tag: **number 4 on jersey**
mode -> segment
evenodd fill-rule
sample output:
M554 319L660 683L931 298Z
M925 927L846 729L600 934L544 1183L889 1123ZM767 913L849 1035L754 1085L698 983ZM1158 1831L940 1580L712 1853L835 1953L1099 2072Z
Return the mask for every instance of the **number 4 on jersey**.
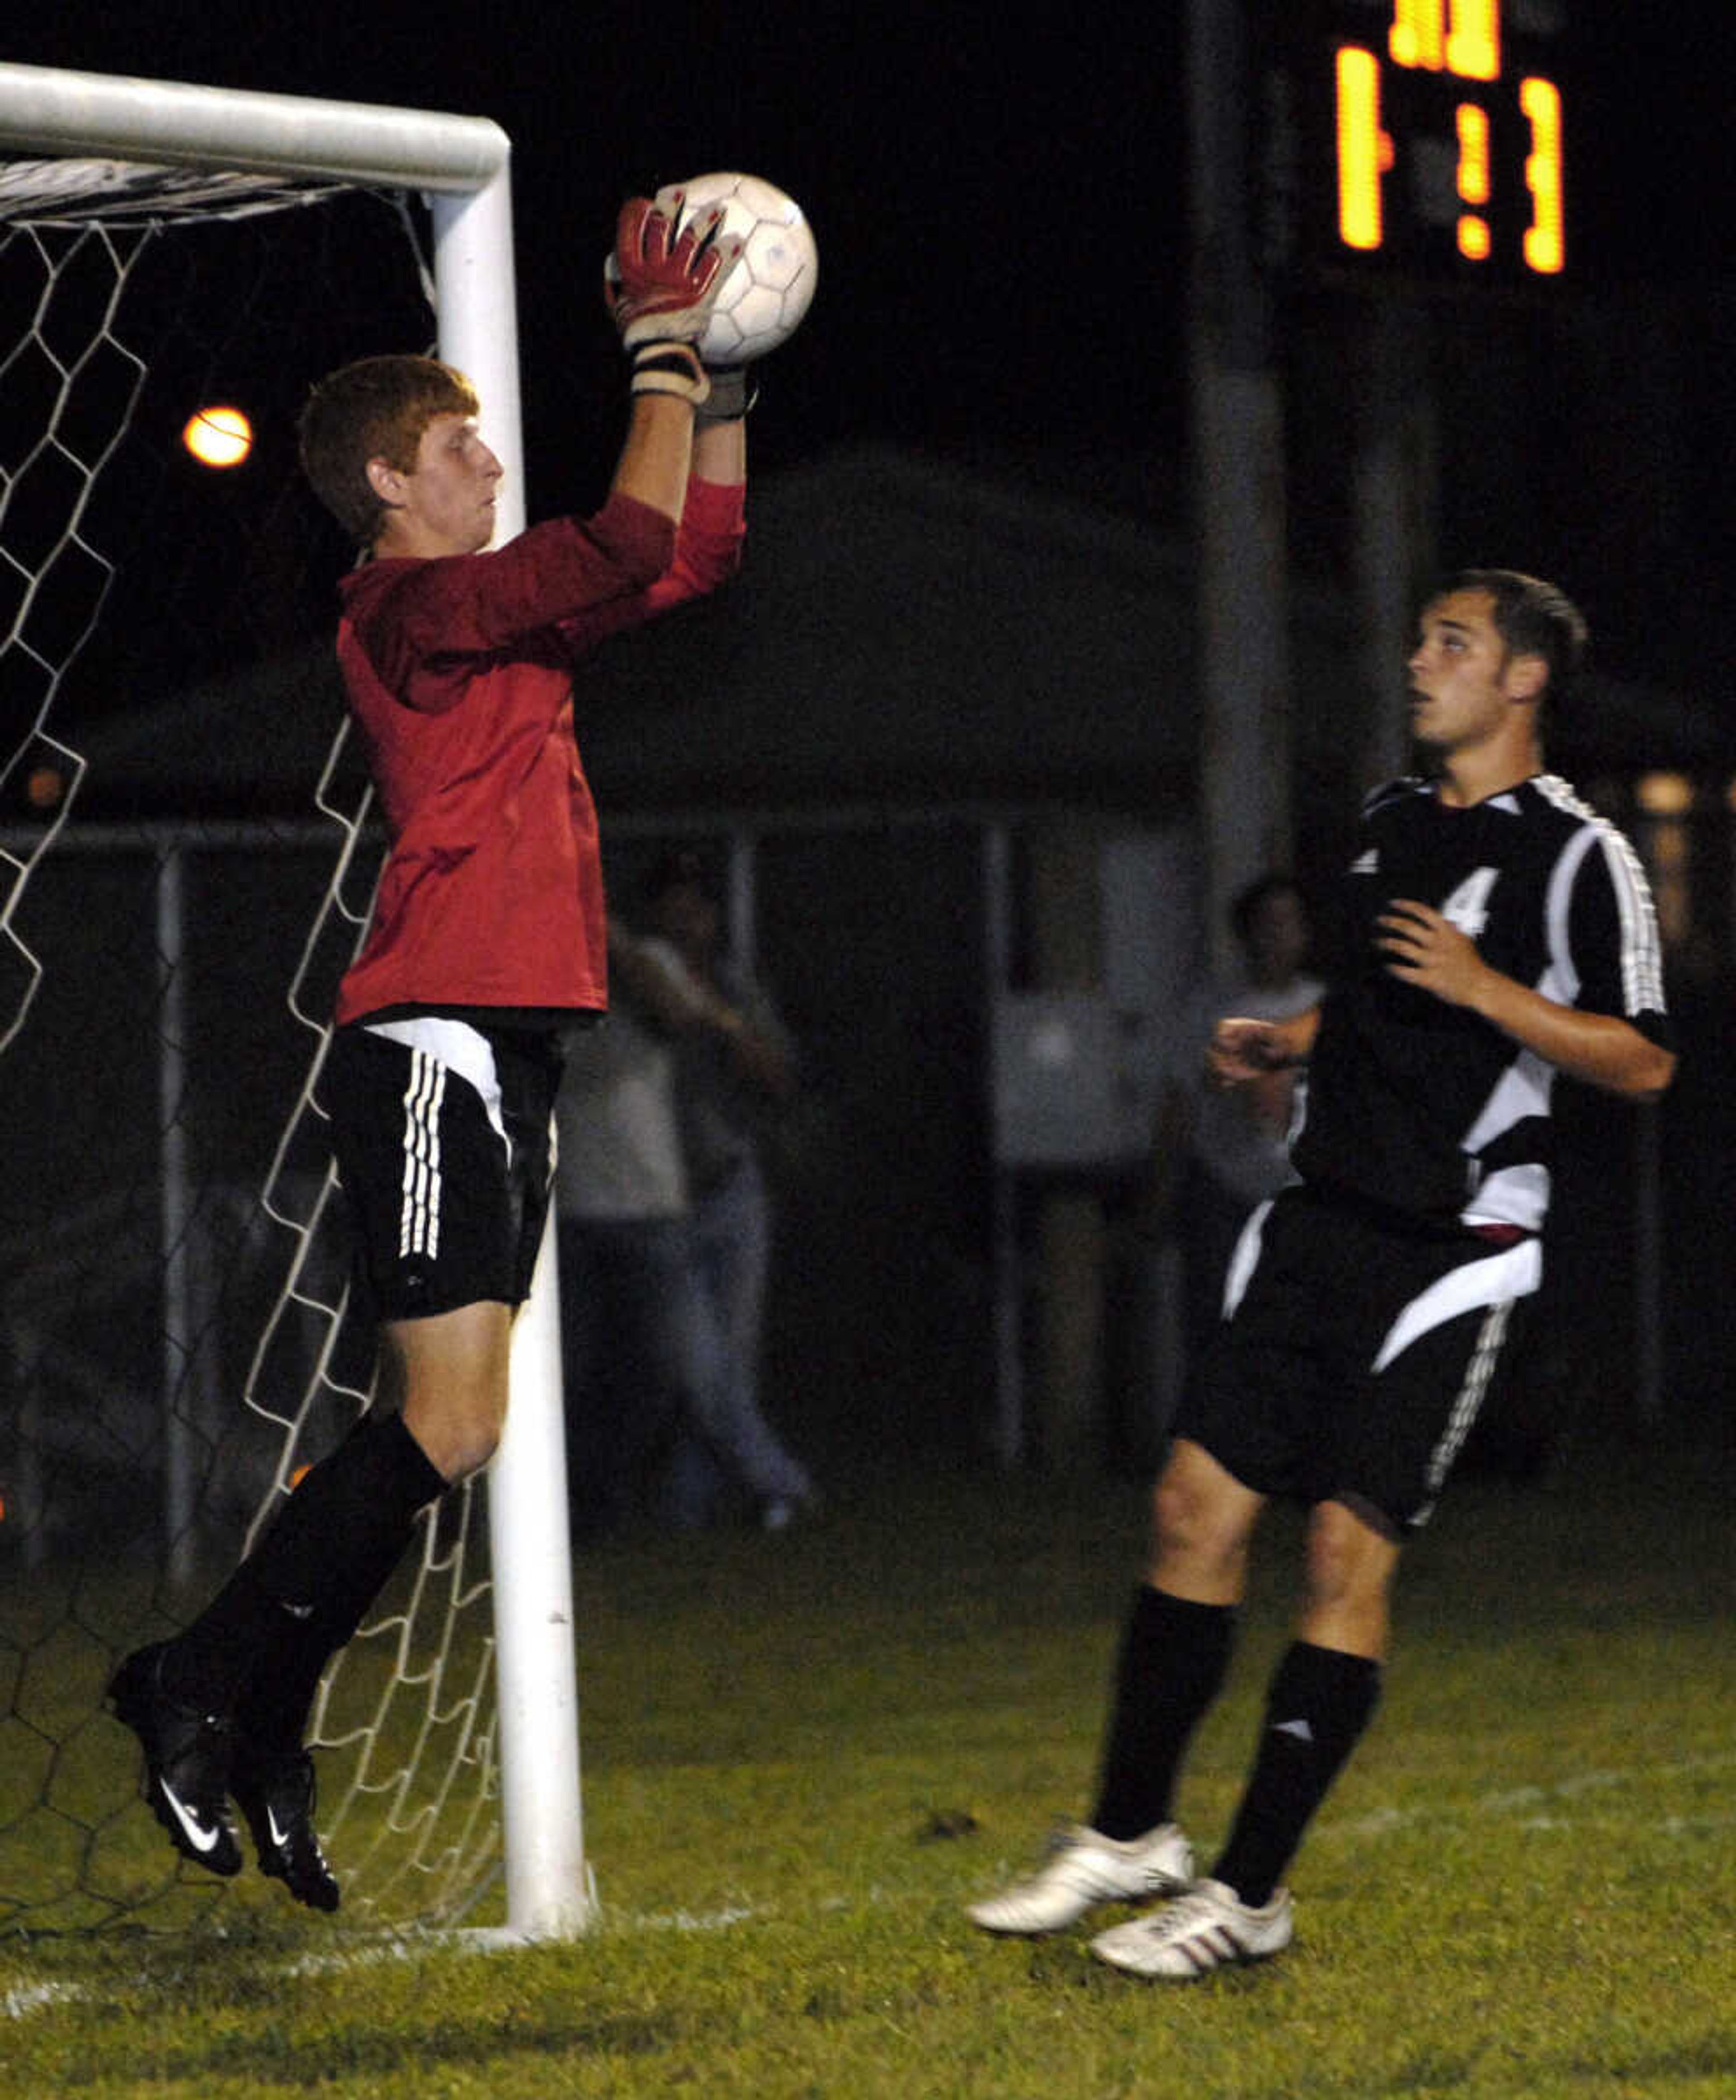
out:
M1442 915L1474 942L1479 937L1487 921L1488 898L1500 872L1496 867L1483 867L1464 879L1439 907Z

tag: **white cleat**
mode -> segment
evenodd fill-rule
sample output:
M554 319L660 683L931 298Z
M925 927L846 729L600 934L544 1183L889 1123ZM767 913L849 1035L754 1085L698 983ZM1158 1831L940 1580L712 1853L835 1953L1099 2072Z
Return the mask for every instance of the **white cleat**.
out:
M1063 1930L1101 1903L1148 1902L1155 1897L1176 1894L1190 1886L1195 1865L1192 1848L1178 1824L1167 1822L1131 1840L1117 1841L1082 1825L1066 1825L1055 1834L1048 1859L1034 1876L968 1908L967 1915L977 1926L996 1934L1038 1935Z
M1280 1952L1291 1943L1293 1932L1293 1907L1289 1892L1280 1888L1262 1908L1247 1907L1226 1885L1207 1878L1154 1912L1107 1930L1091 1942L1091 1952L1109 1965L1143 1978L1190 1980L1226 1965L1254 1961Z

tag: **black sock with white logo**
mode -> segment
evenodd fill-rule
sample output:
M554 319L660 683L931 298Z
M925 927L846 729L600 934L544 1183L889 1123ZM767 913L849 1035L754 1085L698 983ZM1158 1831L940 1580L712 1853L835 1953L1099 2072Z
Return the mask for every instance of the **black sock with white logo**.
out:
M447 1485L397 1414L363 1418L338 1446L304 1476L261 1540L207 1608L165 1652L161 1681L170 1696L199 1711L233 1714L250 1681L268 1686L291 1654L305 1660L321 1642L326 1656L346 1639L403 1552L419 1511Z
M1222 1687L1234 1642L1235 1608L1195 1603L1142 1584L1127 1622L1119 1656L1098 1797L1091 1825L1105 1836L1122 1840L1138 1836L1168 1820L1180 1762L1196 1727Z
M1373 1715L1381 1688L1381 1665L1373 1660L1298 1641L1283 1656L1269 1689L1258 1751L1232 1833L1210 1877L1234 1889L1245 1904L1258 1908L1269 1901L1309 1822Z

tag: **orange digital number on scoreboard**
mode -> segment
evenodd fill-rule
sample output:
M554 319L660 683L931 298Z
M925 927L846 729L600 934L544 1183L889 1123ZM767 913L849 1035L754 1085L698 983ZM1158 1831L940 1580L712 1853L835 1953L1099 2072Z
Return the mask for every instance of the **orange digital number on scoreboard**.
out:
M1532 220L1524 236L1524 258L1530 268L1544 274L1559 273L1564 264L1561 96L1552 82L1534 77L1521 83L1520 105L1529 123L1532 149L1526 165L1526 181L1532 199Z
M1516 105L1527 144L1522 168L1503 165L1496 148L1504 126L1510 132L1514 99L1505 68L1500 0L1395 0L1383 52L1353 41L1340 43L1333 53L1337 233L1343 247L1369 255L1381 250L1388 239L1388 183L1401 149L1385 91L1387 66L1408 76L1432 73L1468 86L1450 111L1456 191L1445 214L1458 255L1474 264L1487 263L1495 251L1490 209L1501 185L1521 185L1527 203L1518 257L1525 269L1544 276L1561 273L1565 263L1562 96L1553 82L1528 73L1517 85Z
M1380 248L1384 236L1382 180L1394 161L1392 139L1381 129L1379 65L1372 52L1353 46L1342 46L1336 54L1337 91L1336 121L1339 233L1346 245L1367 252Z

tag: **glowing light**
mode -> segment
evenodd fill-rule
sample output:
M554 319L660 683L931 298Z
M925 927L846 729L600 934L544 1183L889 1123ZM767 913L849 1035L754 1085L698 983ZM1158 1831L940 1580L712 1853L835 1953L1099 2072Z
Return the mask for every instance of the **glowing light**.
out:
M1381 126L1379 68L1372 53L1359 47L1346 45L1336 53L1339 237L1349 247L1368 251L1380 247L1383 233L1381 177L1393 165L1394 143Z
M1500 11L1498 0L1453 0L1451 13L1452 25L1446 43L1447 69L1461 78L1492 82L1500 76Z
M1458 194L1467 205L1485 206L1490 200L1490 122L1487 112L1474 104L1460 104L1456 113L1459 154L1457 176Z
M1654 771L1642 775L1635 784L1635 799L1639 808L1649 815L1677 816L1687 813L1694 805L1695 796L1694 783L1686 775L1673 771Z
M230 406L214 406L200 408L187 421L182 435L187 451L203 465L218 470L236 466L249 457L253 436L249 420L241 410Z
M1558 273L1564 267L1564 240L1561 98L1554 85L1545 80L1532 77L1521 82L1520 106L1530 125L1532 149L1526 161L1526 183L1533 201L1532 222L1523 236L1523 256L1529 267L1542 274Z
M1457 188L1461 199L1469 205L1487 206L1491 196L1490 126L1487 113L1476 104L1461 103L1456 109L1456 126L1458 143ZM1457 223L1456 238L1459 252L1473 262L1487 260L1491 245L1488 223L1475 212L1461 214Z
M1444 48L1443 0L1395 0L1388 41L1390 54L1395 63L1404 68L1439 70L1443 64Z
M1500 0L1395 0L1376 11L1376 0L1359 0L1373 18L1367 42L1343 41L1333 45L1337 231L1340 247L1427 271L1448 262L1468 283L1467 262L1489 276L1557 276L1566 269L1562 96L1552 82L1526 76L1508 55ZM1540 10L1517 15L1521 38L1552 36L1555 25ZM1456 153L1455 194L1442 196L1447 153Z
M1447 71L1461 78L1493 82L1500 73L1500 0L1452 0L1450 9L1444 0L1395 0L1388 38L1388 51L1395 64L1409 69Z

